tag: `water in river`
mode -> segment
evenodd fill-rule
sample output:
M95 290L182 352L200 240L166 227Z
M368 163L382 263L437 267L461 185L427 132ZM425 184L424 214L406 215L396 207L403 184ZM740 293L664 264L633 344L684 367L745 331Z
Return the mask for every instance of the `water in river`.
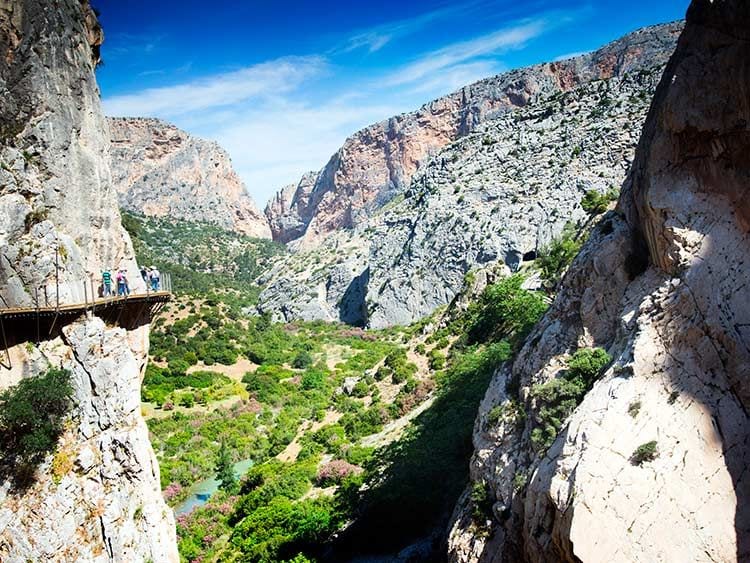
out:
M194 484L190 489L188 498L174 508L175 515L185 514L206 503L212 494L218 490L219 486L219 481L214 478L209 478ZM252 459L246 459L233 464L235 474L238 478L244 475L253 464Z

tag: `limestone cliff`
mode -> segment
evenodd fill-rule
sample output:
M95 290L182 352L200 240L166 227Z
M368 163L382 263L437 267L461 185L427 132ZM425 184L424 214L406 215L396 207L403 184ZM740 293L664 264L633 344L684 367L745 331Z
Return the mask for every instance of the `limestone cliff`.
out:
M694 0L688 12L686 28L657 90L617 211L605 218L572 265L551 308L512 364L503 366L494 377L475 422L472 480L486 487L494 504L487 520L473 516L468 492L458 505L450 535L450 553L453 561L747 561L750 555L750 484L747 471L750 393L750 293L746 284L750 273L750 170L747 157L750 146L750 111L746 94L750 88L750 6L741 0ZM565 376L565 360L575 349L590 346L605 347L614 361L566 420L549 449L534 447L531 435L546 417L538 385ZM635 456L638 447L651 443L653 456Z
M304 206L296 210L292 229L288 231L282 227L274 235L280 240L299 239L298 247L316 246L332 231L362 224L373 209L379 207L407 188L415 172L438 150L472 132L487 119L524 106L538 99L569 90L587 82L618 77L643 67L663 65L671 52L682 24L676 23L643 29L627 36L593 53L565 61L549 63L513 71L477 82L449 95L433 101L416 111L396 116L361 130L348 139L320 172ZM271 223L277 223L277 210L271 205L265 211Z
M55 257L59 260L60 303L83 301L82 281L98 276L103 266L127 269L135 291L141 284L130 240L122 226L110 175L108 126L101 112L94 72L103 35L88 1L62 0L52 3L29 0L0 0L0 306L30 306L37 299L57 300ZM74 408L54 458L49 456L37 469L30 489L19 489L5 476L0 484L0 558L4 561L178 561L173 516L160 495L159 472L140 413L140 380L147 359L148 325L131 326L129 330L92 316L83 316L34 338L9 319L2 321L11 346L0 370L0 389L54 366L70 369L74 391ZM9 475L8 460L3 460L2 476Z
M168 217L190 221L209 222L229 230L259 238L271 238L271 233L266 217L258 209L232 166L229 156L217 143L195 137L164 121L147 118L108 118L112 140L112 175L122 208L149 216Z
M318 177L317 172L307 172L297 184L291 184L276 193L266 206L265 213L269 221L273 239L282 243L286 243L296 239L304 234L306 226L302 218L310 213L311 194Z
M561 232L567 221L583 224L589 218L579 202L587 191L607 192L621 185L631 161L649 104L665 62L674 45L675 24L635 33L574 64L584 67L591 60L611 58L630 61L617 76L570 85L568 91L536 96L523 106L487 117L469 133L434 154L414 175L408 188L384 206L374 210L354 229L336 231L318 245L284 257L262 280L267 286L260 298L260 309L274 313L278 319L335 319L376 328L413 322L450 302L461 288L466 272L502 263L512 270ZM281 201L311 201L308 181L304 197L290 196L288 189L274 204L281 208ZM537 73L537 69L516 71L522 75ZM286 211L287 217L295 207L291 202ZM650 56L635 58L637 50Z

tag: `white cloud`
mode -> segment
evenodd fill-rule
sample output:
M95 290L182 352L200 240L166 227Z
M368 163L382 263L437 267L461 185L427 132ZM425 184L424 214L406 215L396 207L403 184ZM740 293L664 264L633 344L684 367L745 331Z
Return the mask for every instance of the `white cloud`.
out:
M442 48L429 52L387 77L384 82L384 86L396 86L411 83L418 81L461 63L482 57L496 56L510 50L522 48L528 41L540 35L546 30L547 24L545 19L539 19L521 23L517 25L499 30L470 40L454 43Z
M365 102L354 97L347 97L316 106L284 100L278 100L258 107L248 108L232 116L231 120L225 120L223 116L216 116L216 121L205 129L205 134L219 142L232 156L234 166L245 182L249 192L261 206L279 189L284 185L297 182L303 172L310 170L319 170L352 133L372 123L398 113L407 108L396 104Z
M460 64L442 69L432 77L425 77L416 84L409 88L410 93L436 98L453 92L467 85L503 72L507 69L501 62L492 60L482 60L478 61Z
M476 1L459 3L409 18L395 21L356 32L345 41L343 45L333 51L344 52L364 48L370 52L376 52L394 39L412 34L426 27L433 22L449 18L474 7L481 2Z
M174 118L198 111L241 103L254 98L279 95L294 89L302 82L313 76L319 75L326 69L326 63L320 56L284 58L178 85L146 89L136 93L110 97L104 100L105 114L116 116L156 116L166 118Z

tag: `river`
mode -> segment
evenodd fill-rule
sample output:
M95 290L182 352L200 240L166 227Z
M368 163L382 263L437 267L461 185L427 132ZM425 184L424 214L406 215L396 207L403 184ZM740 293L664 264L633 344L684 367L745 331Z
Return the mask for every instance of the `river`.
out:
M194 484L190 488L188 498L179 504L174 509L175 516L188 513L194 509L201 506L206 503L213 493L217 491L219 487L219 481L214 478L209 478ZM233 465L235 475L239 478L244 475L253 464L252 459L246 459L238 462Z

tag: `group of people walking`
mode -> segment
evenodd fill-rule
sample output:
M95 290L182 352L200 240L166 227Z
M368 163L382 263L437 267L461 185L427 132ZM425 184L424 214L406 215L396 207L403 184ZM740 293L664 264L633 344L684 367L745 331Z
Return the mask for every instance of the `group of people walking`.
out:
M116 283L116 296L129 296L130 290L126 269L118 269L113 279L113 273L108 269L102 270L102 296L107 297L114 296L113 281ZM143 266L140 271L143 280L152 291L159 291L161 284L161 273L153 266L149 268Z
M147 285L150 284L153 291L159 291L161 284L161 273L155 267L151 266L150 268L145 267L141 267L140 273L144 281Z

